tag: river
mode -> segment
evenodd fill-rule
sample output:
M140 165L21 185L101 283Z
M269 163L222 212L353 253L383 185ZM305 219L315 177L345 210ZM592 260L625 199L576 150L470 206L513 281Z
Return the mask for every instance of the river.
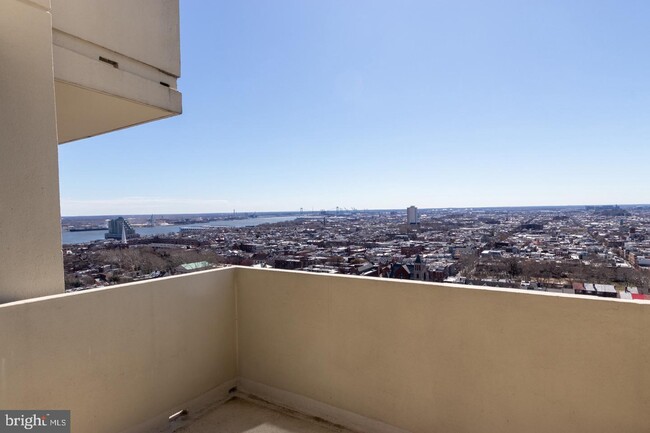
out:
M279 216L277 217L262 217L233 220L222 220L206 223L144 227L135 227L136 232L142 236L161 235L171 233L176 233L180 231L180 227L197 226L234 227L256 226L267 223L275 223L295 220L297 216ZM76 232L62 231L62 244L72 244L85 243L104 239L104 235L108 231L80 231Z

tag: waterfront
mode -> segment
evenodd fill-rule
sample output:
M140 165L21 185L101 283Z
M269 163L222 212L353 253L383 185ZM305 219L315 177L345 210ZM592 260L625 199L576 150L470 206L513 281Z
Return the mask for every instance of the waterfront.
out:
M180 227L197 226L232 227L238 227L255 226L268 223L275 223L294 220L298 217L293 216L259 217L234 220L221 220L205 223L201 223L177 225L165 225L150 227L136 227L136 232L142 236L161 235L172 233L179 233ZM104 239L105 230L101 231L79 231L75 232L65 231L62 232L62 244L74 244L85 243Z

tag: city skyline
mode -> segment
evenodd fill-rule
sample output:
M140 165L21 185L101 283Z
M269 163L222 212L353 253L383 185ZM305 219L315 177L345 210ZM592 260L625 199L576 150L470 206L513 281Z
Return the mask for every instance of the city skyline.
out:
M354 207L350 208L336 207L335 208L293 209L285 210L279 209L259 211L241 210L233 209L229 211L217 212L170 212L148 213L108 213L65 215L61 215L61 219L94 218L106 217L106 218L122 216L127 217L144 217L148 218L155 217L191 216L202 216L209 215L228 216L235 215L249 219L255 218L260 215L274 215L285 214L289 215L310 214L319 214L324 212L328 215L343 214L401 212L408 212L408 208L367 208L361 209ZM494 210L512 211L517 210L547 210L551 211L582 210L589 208L603 208L644 209L650 207L650 203L617 203L595 204L583 204L551 205L494 206L438 207L421 207L415 206L418 213L441 211L471 211Z
M193 3L181 3L181 20L183 116L59 146L62 215L104 215L133 214L288 211L344 208L371 209L401 209L413 204L421 208L592 205L650 203L643 171L634 168L634 162L649 159L650 86L647 77L650 60L638 55L650 41L645 25L650 15L650 5L631 3L624 8L615 2L520 4L508 0L496 8L479 2L462 2L449 5L409 2L397 8L390 2L333 2L317 4L282 2L216 3L210 15Z

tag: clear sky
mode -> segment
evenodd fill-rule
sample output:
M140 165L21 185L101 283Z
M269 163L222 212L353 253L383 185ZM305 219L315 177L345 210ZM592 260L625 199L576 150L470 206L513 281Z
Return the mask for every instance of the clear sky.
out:
M181 2L181 36L183 115L60 146L61 207L63 215L181 213L351 208L360 209L492 206L650 203L649 167L650 163L650 2L581 0L438 1L320 0L211 1L185 0Z

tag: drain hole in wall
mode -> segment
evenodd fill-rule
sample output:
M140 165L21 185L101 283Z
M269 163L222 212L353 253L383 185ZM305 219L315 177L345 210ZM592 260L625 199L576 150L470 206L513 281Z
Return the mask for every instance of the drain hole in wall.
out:
M118 68L118 62L105 58L101 56L99 58L100 62L101 61L109 64L113 66L114 68Z
M161 81L160 84L164 86L169 88L170 86L169 84Z

